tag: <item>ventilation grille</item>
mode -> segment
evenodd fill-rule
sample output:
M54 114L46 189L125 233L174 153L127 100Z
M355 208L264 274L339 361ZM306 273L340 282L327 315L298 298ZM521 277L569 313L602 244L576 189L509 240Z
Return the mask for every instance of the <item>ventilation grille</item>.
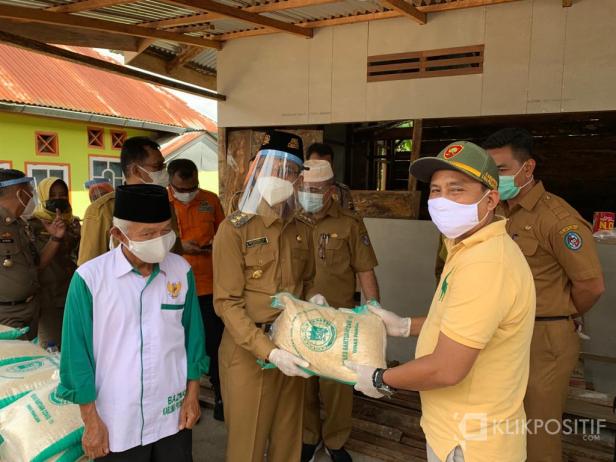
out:
M371 82L449 76L476 74L483 73L484 45L469 46L423 51L382 55L368 56L367 75L367 81Z

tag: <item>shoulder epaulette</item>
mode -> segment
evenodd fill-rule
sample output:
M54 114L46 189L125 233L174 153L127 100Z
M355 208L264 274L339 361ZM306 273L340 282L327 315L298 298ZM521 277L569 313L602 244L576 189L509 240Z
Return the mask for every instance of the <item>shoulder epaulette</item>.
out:
M314 226L315 224L315 220L304 213L303 212L299 212L295 214L295 218L304 223L309 225L310 226Z
M252 214L248 214L240 211L234 211L228 218L229 222L236 228L240 228L253 218L256 215Z
M568 204L561 198L550 193L545 193L542 198L542 202L546 205L555 216L559 220L563 220L574 216L571 210L569 210Z
M340 207L340 213L342 213L342 214L350 217L353 218L358 221L361 221L363 218L359 213L357 210Z

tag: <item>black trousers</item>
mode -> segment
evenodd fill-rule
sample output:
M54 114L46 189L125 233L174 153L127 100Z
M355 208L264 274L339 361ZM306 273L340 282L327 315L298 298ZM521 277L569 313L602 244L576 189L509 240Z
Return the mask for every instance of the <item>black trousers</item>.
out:
M206 352L210 358L210 369L209 373L211 382L217 398L220 398L220 386L219 369L218 352L224 329L224 324L220 318L215 314L213 303L213 294L198 296L205 331L206 343Z
M183 430L174 435L162 439L154 443L143 446L138 446L122 452L115 453L111 453L104 457L96 459L96 461L109 462L192 462L192 430Z

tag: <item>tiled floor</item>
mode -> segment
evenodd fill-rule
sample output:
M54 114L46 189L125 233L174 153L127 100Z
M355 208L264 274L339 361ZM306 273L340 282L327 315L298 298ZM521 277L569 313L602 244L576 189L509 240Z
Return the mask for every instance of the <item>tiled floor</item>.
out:
M226 439L226 431L223 423L216 421L212 418L212 410L207 408L202 408L202 417L200 423L193 429L193 448L194 462L224 462L224 458ZM379 460L359 454L353 454L353 462L379 462ZM329 458L322 450L315 462L329 462Z

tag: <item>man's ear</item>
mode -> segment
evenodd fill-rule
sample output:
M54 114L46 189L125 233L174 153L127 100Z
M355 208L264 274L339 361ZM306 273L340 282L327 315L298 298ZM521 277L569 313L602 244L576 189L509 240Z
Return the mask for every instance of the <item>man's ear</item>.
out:
M116 240L125 244L128 244L127 239L127 238L124 234L118 227L115 226L111 228L110 233L112 237L116 239Z
M500 195L498 191L499 190L491 190L488 194L488 199L487 206L489 211L491 211L495 210L499 203L500 199Z
M525 165L524 167L524 171L526 178L529 178L534 175L534 171L536 167L536 163L535 159L530 158L532 159L527 160Z

